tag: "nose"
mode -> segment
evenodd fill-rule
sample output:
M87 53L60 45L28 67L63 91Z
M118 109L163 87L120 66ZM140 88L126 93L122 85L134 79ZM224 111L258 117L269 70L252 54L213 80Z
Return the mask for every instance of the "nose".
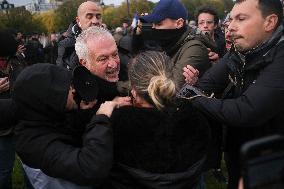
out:
M99 20L94 16L91 21L92 24L95 25L99 25Z
M118 60L114 58L110 58L108 65L109 68L113 68L113 69L118 67L119 63L119 60Z
M228 31L231 32L236 30L236 26L234 21L232 20L231 20L228 26Z

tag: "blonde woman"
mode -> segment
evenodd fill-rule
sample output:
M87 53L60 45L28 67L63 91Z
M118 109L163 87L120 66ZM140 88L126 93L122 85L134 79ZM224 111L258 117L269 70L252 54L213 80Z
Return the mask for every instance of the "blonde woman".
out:
M172 78L172 72L170 66L170 60L168 56L162 52L146 51L137 56L129 68L129 77L131 85L131 93L133 97L133 106L128 106L122 107L113 112L112 121L114 136L114 165L110 175L110 180L105 188L118 188L122 189L131 188L139 189L156 188L188 188L195 188L200 178L201 171L204 160L209 137L209 132L207 123L203 116L192 107L189 101L179 102L175 99L176 93L176 86Z

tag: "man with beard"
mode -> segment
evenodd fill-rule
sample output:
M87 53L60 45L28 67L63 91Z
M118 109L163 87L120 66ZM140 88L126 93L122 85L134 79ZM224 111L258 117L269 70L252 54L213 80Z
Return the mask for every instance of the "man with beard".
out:
M76 37L81 33L81 31L86 29L90 27L91 26L101 26L102 24L102 10L100 6L96 3L92 1L86 1L79 6L77 13L76 21L70 24L70 25L67 31L67 37L58 43L58 56L56 62L57 65L62 66L70 70L73 70L78 64L79 66L79 61L77 55L76 55L74 46L76 41Z
M226 160L228 168L229 180L229 188L233 189L237 188L238 179L241 177L239 156L240 148L245 142L268 135L284 133L284 129L283 125L284 119L284 40L282 21L283 17L281 2L278 0L237 0L230 14L230 23L228 28L233 40L233 44L230 50L224 57L221 63L217 64L209 70L199 81L196 85L208 93L223 93L223 98L219 99L203 97L198 97L193 100L193 104L202 111L214 118L222 122L227 128L226 139ZM184 74L188 83L195 83L197 71L188 65L185 69Z
M170 55L173 65L173 71L174 79L177 84L177 88L181 88L181 86L185 83L183 75L182 76L183 69L186 65L190 65L199 70L201 76L210 66L207 48L215 49L214 48L213 42L208 38L200 33L196 32L193 28L189 28L186 23L187 17L187 12L185 8L180 1L174 0L160 0L156 6L151 14L141 17L142 22L152 23L151 36L142 30L142 35L157 42L161 46L162 50L166 52L169 57Z

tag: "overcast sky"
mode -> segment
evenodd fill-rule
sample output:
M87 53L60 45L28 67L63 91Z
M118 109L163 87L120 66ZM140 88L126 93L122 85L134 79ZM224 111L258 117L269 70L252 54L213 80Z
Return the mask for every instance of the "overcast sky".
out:
M10 3L16 4L15 5L15 6L24 5L25 5L32 2L34 0L6 0ZM106 5L111 4L120 5L121 3L122 2L127 0L103 0ZM152 0L150 1L156 2L160 1L158 0Z

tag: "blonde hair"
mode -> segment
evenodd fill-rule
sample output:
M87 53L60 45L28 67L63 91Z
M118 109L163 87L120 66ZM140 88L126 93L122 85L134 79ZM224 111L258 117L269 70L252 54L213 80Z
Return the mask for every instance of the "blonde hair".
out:
M168 104L172 102L172 100L176 93L176 87L174 82L172 79L172 73L170 67L170 60L168 56L163 52L151 51L146 51L137 55L132 63L129 68L129 77L131 85L134 87L138 94L151 104L153 104L157 109L162 110Z

